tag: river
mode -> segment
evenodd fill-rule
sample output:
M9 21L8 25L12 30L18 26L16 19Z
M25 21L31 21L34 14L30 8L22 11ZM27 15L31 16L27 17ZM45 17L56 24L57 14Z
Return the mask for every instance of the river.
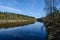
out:
M33 24L22 26L11 28L6 28L8 29L4 28L0 28L0 40L46 40L47 32L45 26L42 24L44 23L36 22Z

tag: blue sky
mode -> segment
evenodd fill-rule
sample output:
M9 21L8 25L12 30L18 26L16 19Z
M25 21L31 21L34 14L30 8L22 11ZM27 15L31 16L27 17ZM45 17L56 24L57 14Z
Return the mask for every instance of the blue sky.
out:
M12 12L22 14L35 17L38 18L39 18L45 15L43 8L44 8L44 0L0 0L0 11L7 12Z

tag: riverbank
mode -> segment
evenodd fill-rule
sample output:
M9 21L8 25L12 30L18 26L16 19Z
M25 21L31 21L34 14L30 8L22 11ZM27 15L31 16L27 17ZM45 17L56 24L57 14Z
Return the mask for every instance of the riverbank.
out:
M0 28L7 28L12 27L21 26L25 25L32 24L36 21L34 20L0 20Z
M6 28L18 26L21 26L34 23L36 20L35 18L30 16L19 14L6 12L0 12L0 28Z
M54 13L53 15L49 15L45 17L38 19L38 22L40 19L40 22L43 22L47 29L46 30L48 31L48 35L47 40L60 40L60 14L56 13L57 14Z

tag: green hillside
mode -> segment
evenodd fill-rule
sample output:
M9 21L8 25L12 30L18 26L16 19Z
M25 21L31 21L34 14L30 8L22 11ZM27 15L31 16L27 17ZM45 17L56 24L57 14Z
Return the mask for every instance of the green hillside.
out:
M24 15L12 13L4 12L0 12L0 28L7 28L11 27L20 26L31 24L35 23L35 21L36 21L34 17Z
M23 20L27 20L34 19L36 18L24 15L12 13L4 12L0 12L0 20L20 20L18 19Z

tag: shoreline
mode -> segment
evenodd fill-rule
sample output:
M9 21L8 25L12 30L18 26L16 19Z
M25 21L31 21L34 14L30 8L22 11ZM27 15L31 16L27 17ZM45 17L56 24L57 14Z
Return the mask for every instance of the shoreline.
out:
M22 26L35 23L35 20L0 20L0 28L6 28L13 27Z

